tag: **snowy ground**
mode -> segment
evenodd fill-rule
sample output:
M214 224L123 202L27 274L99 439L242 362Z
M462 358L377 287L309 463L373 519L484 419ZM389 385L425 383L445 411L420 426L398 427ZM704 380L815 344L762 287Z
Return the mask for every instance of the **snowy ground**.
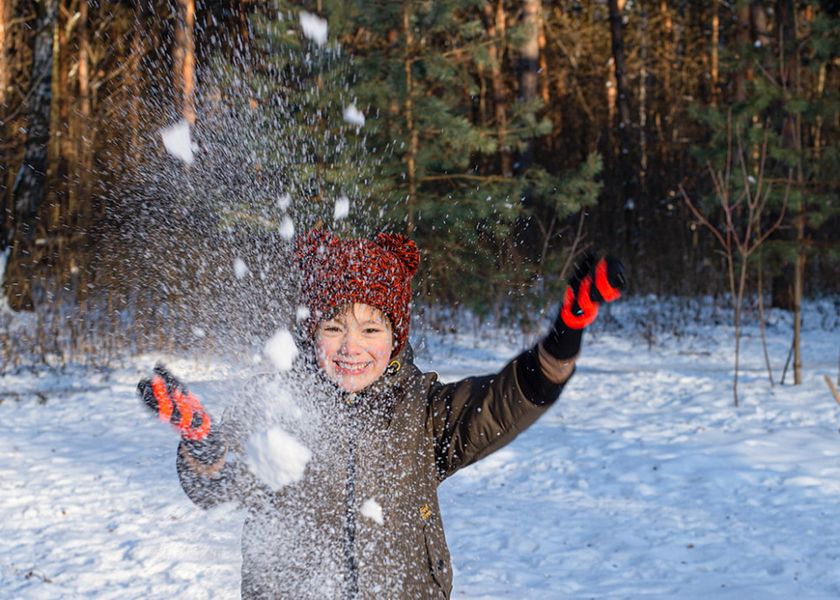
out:
M771 388L764 369L757 328L747 328L740 408L733 407L731 392L731 340L728 327L694 324L689 316L670 328L655 305L637 300L617 309L588 339L577 373L556 406L517 442L450 479L440 490L455 571L454 598L837 598L840 592L840 411L823 380L824 373L836 379L840 331L836 303L811 304L806 322L804 385ZM238 598L240 513L229 506L207 512L196 509L181 492L174 471L174 435L144 414L134 395L134 385L158 357L137 357L130 366L106 373L77 369L65 373L4 375L0 385L0 598ZM487 332L482 336L425 336L420 363L450 379L494 370L519 350L508 334ZM170 367L191 382L213 411L224 405L218 368L204 361L170 360ZM778 378L789 344L789 316L774 312L769 330L771 358ZM654 340L639 324L659 315Z

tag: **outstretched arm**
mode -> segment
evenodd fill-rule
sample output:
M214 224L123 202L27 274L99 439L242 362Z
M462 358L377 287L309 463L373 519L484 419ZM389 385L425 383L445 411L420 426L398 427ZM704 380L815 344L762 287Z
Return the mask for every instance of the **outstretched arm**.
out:
M445 385L435 381L430 383L428 426L434 439L439 478L444 479L459 469L479 460L507 444L539 418L558 397L563 387L574 372L575 359L580 351L583 329L596 319L599 302L616 300L625 282L622 264L614 259L595 260L590 254L577 264L575 273L569 283L563 305L550 332L539 344L520 355L495 375L469 378Z

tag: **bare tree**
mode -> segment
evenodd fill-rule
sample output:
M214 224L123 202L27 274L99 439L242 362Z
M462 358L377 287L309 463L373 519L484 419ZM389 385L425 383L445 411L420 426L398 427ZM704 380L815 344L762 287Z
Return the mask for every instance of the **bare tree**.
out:
M727 264L727 278L732 301L735 344L733 395L735 407L739 405L738 392L742 306L745 293L749 259L771 234L780 227L784 219L791 183L791 176L787 179L782 206L777 219L764 230L762 226L762 218L772 194L772 182L765 181L765 163L768 156L768 131L766 127L760 150L757 178L750 175L740 132L732 132L731 110L728 116L728 147L724 168L716 170L708 163L708 168L714 187L714 192L723 216L723 223L719 226L711 222L709 217L691 200L684 188L680 186L681 193L688 207L699 223L712 233L720 245Z

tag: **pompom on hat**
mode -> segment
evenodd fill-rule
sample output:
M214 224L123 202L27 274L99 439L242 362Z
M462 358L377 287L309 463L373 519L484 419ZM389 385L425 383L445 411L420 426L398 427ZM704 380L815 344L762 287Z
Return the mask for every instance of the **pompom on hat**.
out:
M366 304L382 311L390 321L394 338L393 356L398 355L407 342L410 322L411 279L418 269L421 255L415 243L403 234L378 233L373 240L353 238L342 240L328 231L312 230L296 240L295 251L301 273L301 293L311 315L306 324L310 337L313 337L318 324L323 319L332 317L339 310L354 303Z

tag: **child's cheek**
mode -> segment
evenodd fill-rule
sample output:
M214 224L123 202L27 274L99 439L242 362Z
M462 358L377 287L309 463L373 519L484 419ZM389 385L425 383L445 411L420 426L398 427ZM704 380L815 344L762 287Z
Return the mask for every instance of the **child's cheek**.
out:
M384 360L390 358L391 350L390 345L384 344L375 349L372 353L377 360Z

